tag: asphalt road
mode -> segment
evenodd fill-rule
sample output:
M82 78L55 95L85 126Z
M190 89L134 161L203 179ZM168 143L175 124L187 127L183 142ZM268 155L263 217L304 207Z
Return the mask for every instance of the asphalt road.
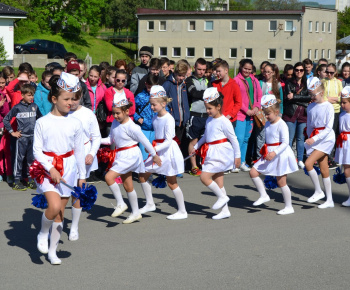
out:
M158 211L145 215L140 222L129 225L122 224L128 213L118 218L111 218L113 197L105 183L98 184L99 198L91 211L82 213L79 230L80 238L77 242L67 241L71 219L70 207L66 209L64 231L61 238L58 255L62 260L62 266L51 266L45 257L36 250L36 236L39 230L42 211L30 205L34 191L17 192L8 187L6 183L0 183L0 217L1 225L0 248L0 289L7 289L286 289L348 289L350 280L350 261L349 257L350 237L350 208L341 207L341 203L348 198L347 186L332 183L336 206L332 209L318 209L316 205L306 203L306 199L313 194L311 180L301 171L287 177L293 195L294 214L280 217L275 213L283 207L283 199L279 189L268 191L272 200L266 205L255 209L251 204L259 197L247 173L225 175L225 186L230 198L229 206L232 215L229 219L215 221L210 218L216 212L210 209L216 200L212 193L200 182L199 178L187 175L178 181L185 195L186 204L189 215L187 220L169 221L165 216L174 212L175 202L170 189L153 189ZM144 205L144 198L140 185L135 181L140 206Z

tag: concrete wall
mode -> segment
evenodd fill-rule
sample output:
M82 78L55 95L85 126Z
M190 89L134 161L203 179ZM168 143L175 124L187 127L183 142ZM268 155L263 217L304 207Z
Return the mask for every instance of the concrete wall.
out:
M25 62L29 62L34 68L44 68L46 64L50 63L51 62L57 62L64 66L64 60L62 59L49 59L47 58L47 54L14 54L13 59L13 65L14 67L18 67L21 63Z
M14 50L14 27L13 25L14 19L8 18L0 18L0 37L3 37L3 40L7 54L7 60L13 60Z

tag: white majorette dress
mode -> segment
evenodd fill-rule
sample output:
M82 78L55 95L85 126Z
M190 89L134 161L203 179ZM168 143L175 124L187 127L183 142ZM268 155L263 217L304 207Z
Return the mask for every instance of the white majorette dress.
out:
M224 172L235 168L234 161L235 158L240 158L241 156L239 144L231 123L224 115L218 118L209 117L206 122L205 132L203 136L194 147L195 151L200 148L202 160L202 171L206 172L215 173Z
M83 127L84 137L84 142L85 156L91 154L94 159L92 165L86 165L86 178L89 178L91 171L98 169L98 163L96 154L100 146L101 140L101 136L99 126L95 115L91 110L87 108L82 106L81 108L75 111L71 111L70 114L81 121Z
M334 109L332 104L327 101L322 103L312 103L308 105L307 112L307 134L309 138L313 138L315 141L311 146L305 143L304 145L308 156L315 150L323 152L326 154L330 154L334 146L335 140L335 134L333 130L334 116Z
M160 158L162 162L161 168L157 164L153 164L152 158L148 157L145 162L145 168L146 172L156 173L161 174L167 176L174 176L178 174L184 173L184 163L183 156L177 142L174 140L175 136L175 121L171 114L167 113L163 117L154 116L152 120L152 124L155 132L155 139L152 143L157 154Z
M47 115L37 120L34 132L34 138L33 151L35 159L42 164L45 170L49 172L52 167L55 167L61 174L66 183L72 186L76 186L78 179L85 179L86 177L84 146L82 125L80 121L69 114L65 116L56 116L49 113ZM48 178L45 178L42 184L37 183L37 189L38 193L42 193L50 191L56 192L62 197L71 197L71 190L65 186L60 184L56 185L51 184Z
M289 145L289 134L288 127L284 121L281 118L279 121L273 124L266 122L265 127L265 143L260 152L262 156L255 164L253 167L260 173L265 175L276 176L281 176L292 173L298 170L298 166L294 155L292 150ZM275 152L276 156L273 160L269 161L263 158L270 152Z

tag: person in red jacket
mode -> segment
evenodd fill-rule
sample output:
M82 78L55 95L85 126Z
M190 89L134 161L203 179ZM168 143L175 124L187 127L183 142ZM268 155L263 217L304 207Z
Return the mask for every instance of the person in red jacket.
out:
M88 78L86 82L87 87L90 95L92 108L91 108L94 113L96 113L96 110L100 101L104 99L106 88L101 79L101 69L96 65L95 65L90 68L88 75Z
M6 88L8 94L11 100L10 104L11 106L11 108L18 104L22 99L22 95L20 89L24 84L28 84L29 82L29 76L27 72L20 72L17 78L10 82Z
M227 118L231 121L233 127L235 127L237 118L237 114L241 108L242 104L241 93L238 85L233 79L229 77L229 64L224 60L216 64L215 68L218 79L212 82L212 86L217 88L219 93L220 91L224 95L222 113Z

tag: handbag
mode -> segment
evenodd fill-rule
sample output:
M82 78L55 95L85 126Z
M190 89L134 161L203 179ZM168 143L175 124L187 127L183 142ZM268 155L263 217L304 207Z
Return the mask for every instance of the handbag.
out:
M98 121L98 122L102 123L106 121L107 117L107 108L105 103L102 99L102 101L100 101L97 107L96 112L96 117Z
M266 123L267 120L263 111L261 110L263 109L258 109L258 111L253 117L254 120L256 124L260 129L264 127ZM253 109L253 105L250 98L249 90L245 82L242 80L243 83L246 89L247 94L251 108Z

